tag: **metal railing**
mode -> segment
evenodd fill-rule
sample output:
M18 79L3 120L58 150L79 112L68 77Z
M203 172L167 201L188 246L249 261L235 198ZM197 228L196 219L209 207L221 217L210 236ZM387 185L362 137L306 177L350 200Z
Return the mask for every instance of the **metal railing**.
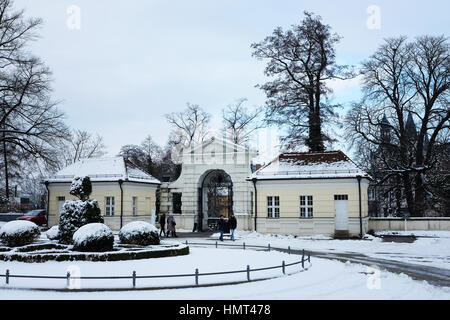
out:
M0 278L5 278L5 285L8 286L11 278L42 279L57 279L66 280L66 285L69 290L71 280L120 280L127 279L131 280L132 286L127 288L119 288L125 290L136 289L137 283L137 279L174 278L190 277L194 278L195 286L199 286L199 278L203 276L209 276L231 274L242 273L246 273L246 281L238 281L243 282L269 279L268 278L252 280L251 273L268 270L277 269L281 269L283 275L286 275L286 268L295 265L302 265L300 270L289 274L289 275L308 270L311 265L310 260L310 252L306 252L303 248L301 251L301 259L295 262L287 263L283 260L279 265L251 269L250 265L247 265L246 269L240 270L225 271L200 273L198 268L195 269L194 273L178 274L146 275L137 275L136 271L132 271L130 276L72 276L69 271L65 275L57 276L26 275L12 274L10 269L6 270L5 274L0 274ZM252 248L264 249L268 251L274 250L285 251L289 254L293 253L289 245L288 249L281 248L274 248L270 246L270 242L267 246L247 245L243 241L242 245L236 244L224 244L216 242L214 243L204 243L188 242L187 239L184 243L187 245L196 245L201 246L230 247L241 248L244 250ZM209 285L222 285L230 282L217 282ZM115 290L112 288L95 288L99 290ZM164 288L175 288L181 286L168 286ZM309 262L309 266L305 268L305 262ZM49 288L39 290L52 290ZM92 287L88 290L95 290ZM150 286L146 289L152 289ZM61 290L55 288L54 290ZM231 283L237 283L235 281ZM4 289L5 287L0 287Z

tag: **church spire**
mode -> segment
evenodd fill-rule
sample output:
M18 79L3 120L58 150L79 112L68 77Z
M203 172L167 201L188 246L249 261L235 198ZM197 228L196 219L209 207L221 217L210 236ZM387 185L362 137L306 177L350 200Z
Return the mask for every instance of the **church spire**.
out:
M412 114L411 112L408 112L408 115L405 127L405 130L407 137L413 141L416 141L417 139L417 131L416 126L413 119Z

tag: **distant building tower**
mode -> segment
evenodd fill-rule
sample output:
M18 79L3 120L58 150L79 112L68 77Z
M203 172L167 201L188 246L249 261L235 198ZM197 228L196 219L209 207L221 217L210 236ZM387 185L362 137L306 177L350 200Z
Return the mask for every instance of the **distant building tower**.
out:
M412 114L411 112L408 112L408 115L407 120L405 126L405 131L408 138L411 143L416 143L418 137L417 130L416 126L413 119Z
M391 142L391 125L387 118L385 113L381 122L380 130L381 140L383 144L386 144Z

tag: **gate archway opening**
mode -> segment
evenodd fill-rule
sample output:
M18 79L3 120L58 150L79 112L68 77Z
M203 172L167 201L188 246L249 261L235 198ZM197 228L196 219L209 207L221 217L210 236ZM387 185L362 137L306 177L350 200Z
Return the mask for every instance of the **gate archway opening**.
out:
M233 213L233 183L231 177L223 170L218 169L216 170L212 170L206 173L203 178L199 189L198 220L199 231L210 230L212 231L217 230L217 226L220 215L223 215L228 218Z

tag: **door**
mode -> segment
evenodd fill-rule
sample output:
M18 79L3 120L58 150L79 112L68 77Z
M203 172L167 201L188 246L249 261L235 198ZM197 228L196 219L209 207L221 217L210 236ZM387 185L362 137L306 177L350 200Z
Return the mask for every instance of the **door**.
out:
M146 197L145 200L146 200L147 210L146 214L151 215L152 213L153 206L152 205L152 198L150 197Z
M344 231L348 230L348 195L335 195L334 198L335 198L334 202L335 206L335 230L340 231Z
M62 209L65 202L65 197L61 196L63 197L58 197L58 214L61 214Z

